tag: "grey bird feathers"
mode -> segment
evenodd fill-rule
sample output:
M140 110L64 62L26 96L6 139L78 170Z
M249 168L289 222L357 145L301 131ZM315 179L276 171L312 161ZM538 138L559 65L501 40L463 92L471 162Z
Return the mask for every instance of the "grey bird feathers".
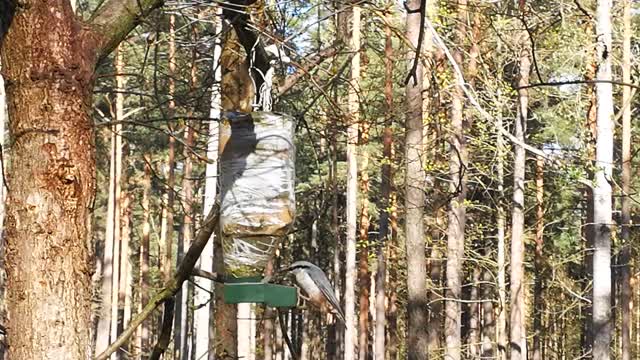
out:
M346 325L345 316L336 297L333 289L323 270L317 266L307 261L297 261L284 270L295 274L296 283L306 294L309 298L309 301L322 310L334 313L341 322Z

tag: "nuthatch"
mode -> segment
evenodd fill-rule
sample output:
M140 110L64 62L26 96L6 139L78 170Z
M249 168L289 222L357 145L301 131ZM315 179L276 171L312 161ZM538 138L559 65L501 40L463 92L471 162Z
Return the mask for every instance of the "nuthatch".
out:
M305 292L308 297L308 301L315 305L323 312L330 312L334 314L346 325L344 314L335 295L332 287L324 272L318 266L306 261L297 261L284 270L289 271L295 275L297 285Z

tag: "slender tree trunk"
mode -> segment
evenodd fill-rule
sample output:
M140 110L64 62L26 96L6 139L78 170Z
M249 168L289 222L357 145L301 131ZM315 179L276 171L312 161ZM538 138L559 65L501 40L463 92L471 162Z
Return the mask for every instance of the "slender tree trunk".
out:
M612 177L613 149L613 104L612 85L606 82L612 80L611 69L612 34L611 19L611 0L599 0L597 4L596 23L598 69L595 80L602 81L596 84L597 112L596 162L595 183L593 194L595 236L593 264L593 360L608 360L610 356L611 328L611 259L612 193L611 186L609 182Z
M425 252L425 243L423 225L423 216L425 200L424 191L424 171L421 160L423 130L422 107L422 64L418 62L413 75L406 86L406 129L405 148L406 170L405 191L406 195L405 206L406 217L405 224L407 266L407 314L408 318L407 335L407 351L409 360L423 360L428 358L427 347L428 334L425 325L427 321L426 265ZM409 11L406 20L406 34L412 49L418 48L418 43L421 24L420 8L421 0L411 0L406 3ZM409 65L413 64L416 53L412 50L409 54Z
M526 289L524 270L524 195L525 165L526 155L525 150L522 146L514 145L514 168L513 173L514 180L511 239L511 255L510 290L511 307L510 322L510 344L511 360L527 360L526 327L526 309L525 305ZM519 141L524 142L528 112L528 92L525 88L518 91L518 116L515 122L515 136ZM529 83L530 61L528 49L522 49L520 56L520 70L518 84L521 88Z
M359 236L360 248L358 269L359 285L359 324L358 359L366 359L369 346L368 342L369 314L370 276L369 273L369 216L368 212L369 202L368 198L369 194L369 184L368 167L369 157L367 148L369 135L369 125L365 120L360 123L359 150L360 148L360 185L361 207Z
M481 296L483 300L482 307L482 347L481 358L488 359L496 358L496 353L494 344L496 332L496 328L494 310L494 302L488 300L493 299L494 295L495 280L493 275L489 269L482 269L482 277L483 283L481 287ZM486 250L485 254L489 254L490 252Z
M631 262L631 240L630 236L631 212L631 202L629 197L631 192L631 88L624 86L622 97L622 180L621 219L622 223L621 232L622 249L620 254L621 292L621 356L621 360L632 360L633 354L631 341L632 311ZM623 0L624 8L623 21L624 25L623 48L623 62L622 66L623 82L631 84L631 0Z
M119 290L119 302L122 303L122 314L121 329L119 330L119 334L126 328L131 317L132 309L131 310L132 300L132 282L133 280L131 272L132 270L130 262L130 249L131 239L130 235L131 225L130 219L131 213L131 199L126 190L123 190L121 197L121 236L122 240L121 263L121 280Z
M31 1L24 3L5 37L1 51L3 71L7 84L16 84L7 88L9 129L13 143L8 154L11 161L7 168L9 192L6 207L7 322L3 324L10 331L8 356L15 360L40 359L88 359L90 350L93 249L90 222L95 190L94 127L88 109L91 99L95 54L91 36L75 18L67 1L40 2Z
M465 125L463 104L464 100L464 93L462 88L456 84L451 101L451 131L449 161L449 170L450 182L449 191L453 195L449 204L448 216L446 278L447 282L447 300L445 304L445 329L446 348L445 359L460 360L462 343L461 334L461 311L463 269L464 247L464 235L466 219L466 208L465 204L467 189L467 176L466 176L468 157L464 132ZM458 5L458 21L457 38L460 47L464 44L467 20L467 0L459 0ZM456 63L463 65L462 49L457 49L453 55Z
M149 273L150 267L150 237L151 233L150 220L151 213L150 204L151 178L151 157L146 153L144 159L145 163L144 168L143 193L142 202L143 215L142 226L142 234L140 248L140 304L142 308L149 302L150 282L150 277ZM140 358L144 360L148 359L148 355L150 350L150 336L149 321L144 321L141 326L141 339Z
M542 360L542 339L543 333L542 320L542 316L544 309L543 295L544 283L543 253L544 217L544 207L543 203L544 199L544 161L539 155L536 161L536 223L535 246L535 258L534 262L535 270L534 296L533 343L533 360Z
M102 272L101 293L102 297L101 306L101 313L97 329L96 342L96 346L95 350L96 354L102 353L108 346L110 342L112 319L112 299L113 281L117 282L117 268L115 274L113 265L115 228L116 194L115 184L116 172L116 140L117 134L112 126L108 130L110 133L110 165L107 210L105 229L105 240L103 257L102 262Z
M121 330L120 325L120 306L121 306L119 293L120 282L125 280L121 273L121 225L122 173L122 151L123 147L122 136L122 123L118 122L124 118L124 85L122 76L116 76L118 92L116 98L114 118L117 124L112 128L115 133L115 142L114 155L115 171L113 180L115 196L114 199L114 211L113 224L109 224L113 229L113 240L114 244L113 261L112 299L111 320L111 341L115 340ZM124 66L122 49L120 46L116 51L115 57L117 73L124 73ZM115 354L115 358L119 358L123 355L120 351Z
M221 52L221 44L217 38L214 46L213 53L212 70L214 82L211 88L211 95L206 156L209 161L206 165L203 214L207 214L215 203L218 171L218 158L219 120L221 113L221 66L220 62ZM204 289L214 290L213 284L208 280L196 278L196 283L194 299L195 359L214 360L215 353L209 350L212 343L214 330L212 318L214 305L211 300L212 295ZM207 271L213 271L213 239L209 240L202 253L199 262L199 269ZM214 28L215 34L222 33L222 24L218 17L214 17L216 21ZM219 8L216 12L219 16L221 12Z
M496 167L497 177L497 190L499 199L497 203L496 216L497 257L497 275L499 304L496 330L497 336L496 340L498 349L498 359L502 360L506 359L507 336L506 317L507 313L506 280L506 255L505 232L506 215L503 201L505 200L504 187L504 159L506 152L503 134L499 131L503 129L503 120L500 113L496 118L496 128L498 129L497 140L497 163Z
M385 295L387 267L385 256L385 248L390 234L389 227L390 197L392 185L392 161L393 133L391 127L393 119L393 52L391 26L387 25L391 22L391 9L384 14L387 21L385 28L385 85L384 89L386 117L383 139L383 158L381 186L382 198L381 196L379 235L376 251L377 267L376 271L375 324L375 338L373 356L374 360L384 360L386 353L385 343L386 337L385 329L386 323Z
M348 119L349 123L347 133L347 203L346 220L347 224L346 253L345 298L345 316L346 320L344 360L354 360L357 336L357 327L355 321L355 293L356 271L356 232L357 210L356 200L357 196L357 158L356 147L358 140L359 104L360 58L360 7L354 6L352 10L352 35L350 41L350 49L354 54L351 61L351 79L348 92Z

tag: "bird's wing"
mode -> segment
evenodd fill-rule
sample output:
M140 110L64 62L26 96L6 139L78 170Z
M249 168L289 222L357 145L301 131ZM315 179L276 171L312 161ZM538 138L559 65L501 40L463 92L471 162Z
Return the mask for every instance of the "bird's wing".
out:
M315 276L320 279L322 279L325 281L319 281L317 285L335 311L338 318L346 325L346 321L344 313L340 306L339 302L336 297L333 288L330 287L330 283L321 269L317 268L318 269L313 268L312 267L310 271L316 272Z

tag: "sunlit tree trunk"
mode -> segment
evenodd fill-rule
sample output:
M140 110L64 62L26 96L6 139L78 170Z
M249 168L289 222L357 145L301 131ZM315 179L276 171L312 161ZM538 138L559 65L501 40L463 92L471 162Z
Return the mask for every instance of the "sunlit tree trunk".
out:
M122 131L122 123L120 123L124 116L124 81L123 76L116 76L116 82L117 90L114 115L116 123L112 128L115 134L114 156L115 170L113 181L115 194L114 201L114 207L113 224L110 224L108 219L108 226L113 226L113 264L112 291L111 295L112 299L111 320L111 341L115 340L121 330L121 324L120 309L123 304L120 301L120 282L124 281L121 271L122 256L121 237L122 193L122 165L123 159L122 152L123 148ZM124 73L124 64L122 46L116 49L115 58L115 65L117 73ZM122 351L119 351L113 356L119 359L122 355Z
M359 104L360 58L360 16L361 10L359 6L353 6L352 11L352 32L350 42L350 50L354 52L351 62L351 80L348 90L348 116L347 143L347 189L346 220L347 224L346 243L345 286L345 317L347 326L345 330L344 351L344 360L353 360L355 356L357 333L355 310L356 255L357 189L357 172L358 168L356 148L358 140Z
M75 18L67 1L42 2L26 1L14 19L0 51L5 81L16 85L7 87L9 126L12 141L7 172L9 192L6 207L7 322L3 324L10 332L8 357L15 360L40 359L88 359L90 350L93 248L90 223L95 190L95 171L93 122L89 113L95 55L92 44L81 42L92 38ZM52 76L53 69L59 69L59 77Z
M513 191L511 241L510 286L510 344L511 360L527 360L526 325L526 309L525 305L526 287L524 268L524 216L525 164L526 156L525 149L521 146L514 144ZM518 93L518 115L515 120L514 135L520 142L524 142L528 112L528 90L520 89ZM531 64L527 48L521 50L519 62L519 76L518 85L522 87L529 83L529 75Z
M113 282L118 280L113 278L117 276L117 269L114 274L113 260L114 250L114 231L116 204L115 173L116 175L116 139L117 135L113 126L106 130L110 132L110 163L107 210L105 229L105 241L102 261L101 300L101 313L97 329L95 353L97 354L101 353L106 349L110 342L112 319L112 298Z
M593 193L594 222L595 230L593 264L593 360L608 360L610 356L611 328L611 259L612 193L611 186L609 182L612 177L613 151L613 98L611 81L612 77L611 72L612 33L611 20L611 0L598 0L597 5L596 24L598 69L596 75L596 82L597 114L596 160L595 182Z
M620 256L621 308L621 360L631 360L633 355L631 339L632 315L632 304L631 267L631 240L630 236L631 214L631 201L629 197L631 193L631 98L631 88L623 85L622 104L622 189L623 195L621 201L621 232L622 248ZM623 17L624 31L622 48L623 52L622 74L624 83L631 83L631 0L625 0Z
M451 96L451 110L450 114L451 128L449 159L449 175L450 179L449 192L452 194L448 211L447 246L446 276L447 284L444 327L446 346L445 358L453 360L460 360L462 343L461 332L461 312L462 288L466 214L467 177L466 172L468 156L464 131L466 126L464 116L464 92L460 86L456 85ZM458 27L456 31L458 47L462 47L465 41L465 37L467 21L467 0L459 0L458 5ZM462 49L458 48L453 55L456 63L463 66Z
M209 161L206 165L205 173L204 196L203 214L207 214L215 203L217 186L218 164L218 149L219 129L218 122L221 112L221 90L220 86L221 76L220 58L221 54L221 45L218 38L214 46L213 53L212 70L214 82L211 88L211 95L206 152L206 156ZM200 278L195 278L196 283L194 299L195 359L213 360L215 353L209 350L212 343L214 330L212 318L214 305L211 301L211 294L205 289L214 290L211 281ZM202 252L199 262L199 269L207 271L213 271L213 246L214 240L210 239ZM222 22L217 20L214 27L216 35L222 32ZM218 16L221 11L217 10Z
M422 64L418 62L415 72L406 85L406 122L405 153L406 169L405 192L405 225L407 268L407 315L408 319L407 334L407 352L409 360L422 360L427 359L427 344L428 336L426 327L427 319L426 269L425 246L423 223L423 210L425 202L424 189L424 171L421 160L423 130L422 107ZM409 53L409 67L412 66L416 53L414 49L418 48L418 42L421 24L420 0L411 0L406 3L408 10L406 21L406 34L412 49Z

